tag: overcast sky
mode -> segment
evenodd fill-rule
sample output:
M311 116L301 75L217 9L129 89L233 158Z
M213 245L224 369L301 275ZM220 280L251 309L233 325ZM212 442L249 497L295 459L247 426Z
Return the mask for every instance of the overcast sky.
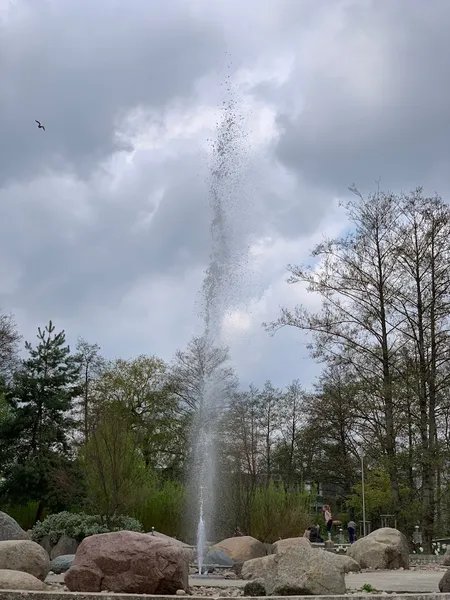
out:
M168 360L199 331L198 296L210 250L210 229L208 173L211 150L227 89L238 99L242 152L232 208L233 244L249 250L239 277L241 307L224 319L224 334L241 380L261 384L268 378L281 387L297 377L308 387L320 370L308 357L304 336L296 330L283 330L271 338L260 325L277 317L280 306L316 305L303 288L286 284L286 264L307 261L309 250L325 235L336 235L347 226L337 203L354 181L364 193L372 191L378 178L383 188L404 192L420 184L445 196L450 192L450 2L446 0L70 0L0 0L0 307L15 314L24 338L34 340L36 328L51 318L73 343L79 335L99 344L108 357L154 354ZM41 120L47 131L38 130L34 120Z

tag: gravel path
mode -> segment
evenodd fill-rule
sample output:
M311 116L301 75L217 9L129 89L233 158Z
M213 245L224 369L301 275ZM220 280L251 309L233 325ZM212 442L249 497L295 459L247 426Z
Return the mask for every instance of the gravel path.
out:
M442 567L431 567L413 568L409 570L389 571L367 571L359 573L351 573L346 576L346 584L349 591L361 590L362 586L369 584L376 590L382 592L405 592L430 593L438 591L438 583L446 569ZM190 587L195 595L215 595L224 596L241 594L241 588L245 585L246 581L220 578L208 578L190 577ZM49 575L46 581L51 584L63 584L64 575Z

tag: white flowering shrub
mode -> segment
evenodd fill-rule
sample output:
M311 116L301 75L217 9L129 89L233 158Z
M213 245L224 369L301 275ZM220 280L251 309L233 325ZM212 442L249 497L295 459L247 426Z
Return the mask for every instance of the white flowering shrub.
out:
M32 529L31 533L33 541L39 542L47 535L51 543L56 544L61 536L65 535L74 539L80 542L86 537L97 534L126 530L131 531L142 532L143 530L141 523L135 519L127 516L120 516L116 518L109 528L99 515L89 515L85 513L71 513L66 511L50 515L41 522L39 521Z

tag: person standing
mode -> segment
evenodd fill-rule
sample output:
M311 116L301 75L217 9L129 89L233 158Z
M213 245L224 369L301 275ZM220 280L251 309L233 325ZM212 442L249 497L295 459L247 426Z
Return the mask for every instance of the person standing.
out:
M331 510L329 505L324 505L323 508L325 522L328 536L328 539L331 539L331 531L333 523Z
M356 538L355 539L356 529L356 523L352 520L351 519L348 523L347 527L349 539L350 544L353 544Z

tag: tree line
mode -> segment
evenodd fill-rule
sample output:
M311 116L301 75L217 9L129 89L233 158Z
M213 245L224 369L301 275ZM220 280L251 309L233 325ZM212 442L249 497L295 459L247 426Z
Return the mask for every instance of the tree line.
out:
M222 394L218 461L223 475L218 476L218 509L214 535L231 535L236 527L265 539L276 538L279 531L289 532L306 526L309 497L304 491L303 476L295 473L295 441L298 405L303 392L296 381L284 394L268 382L262 390L241 391L226 348L213 347L206 337L194 337L184 351L178 351L170 365L153 355L107 361L98 346L80 338L73 352L67 343L64 331L57 331L52 321L38 330L36 343L25 342L27 356L20 360L18 354L20 338L13 318L4 316L0 336L3 352L0 404L0 503L13 514L20 507L29 506L34 515L27 515L31 525L49 513L70 510L99 513L109 522L124 514L137 517L148 530L153 526L173 535L192 537L196 526L193 513L189 522L182 518L193 499L189 497L189 479L193 477L191 466L191 422L201 399L202 382L213 374ZM283 447L291 443L289 464L283 474L281 468ZM288 414L290 405L293 411L291 439L281 416Z
M315 404L322 426L323 443L330 442L336 449L340 467L330 462L329 469L335 469L336 476L350 479L358 452L362 449L373 468L373 482L378 481L386 493L380 509L395 516L402 527L409 533L414 523L421 526L428 550L433 535L448 533L450 515L448 501L450 346L449 310L450 302L450 209L440 196L426 197L421 187L408 194L385 193L379 190L366 198L353 186L353 197L343 205L349 220L349 230L345 236L323 241L312 251L313 265L289 266L291 284L302 284L320 299L320 309L314 313L299 305L293 310L283 309L278 320L266 326L272 332L283 326L293 326L311 334L311 349L314 357L324 363L320 394L316 396Z
M311 356L323 363L323 372L313 388L306 391L297 379L279 390L268 380L263 387L240 387L226 348L212 347L205 337L196 337L167 364L153 354L128 360L105 360L98 346L80 339L73 352L51 322L38 332L37 344L26 344L27 358L18 360L19 335L12 316L0 316L0 463L1 469L0 498L4 506L33 504L37 520L47 511L83 508L102 513L108 520L125 512L171 534L182 535L195 528L181 519L189 488L191 420L198 406L203 381L213 373L221 382L221 423L218 446L217 534L230 535L235 528L269 541L302 533L304 527L318 521L321 502L330 503L337 518L361 520L361 453L366 465L366 513L373 529L381 524L381 515L390 515L408 536L420 524L428 548L433 536L448 534L450 527L448 492L450 349L449 337L450 209L439 196L426 197L420 188L405 196L379 191L365 198L353 187L354 196L342 206L350 221L346 235L325 240L312 251L311 265L289 266L291 284L302 284L319 300L320 310L313 312L301 306L282 310L278 321L264 325L272 333L287 325L309 332Z

